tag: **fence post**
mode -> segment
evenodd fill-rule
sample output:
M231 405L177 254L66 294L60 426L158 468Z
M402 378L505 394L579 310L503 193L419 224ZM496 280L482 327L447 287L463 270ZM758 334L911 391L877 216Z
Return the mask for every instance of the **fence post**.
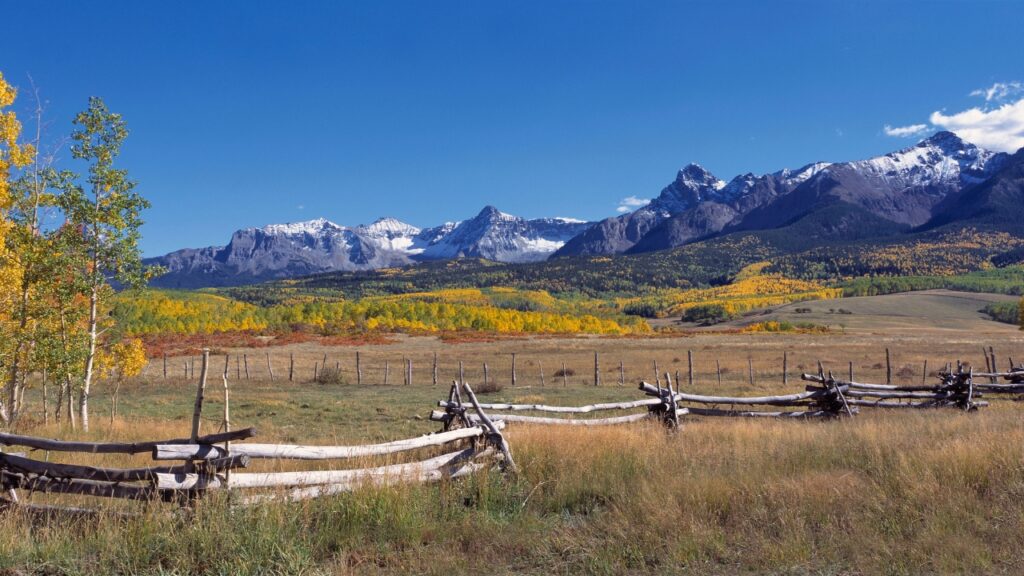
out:
M488 381L489 374L488 365L485 361L483 364L483 384L486 385Z
M619 373L619 384L620 386L624 386L624 363L620 358Z
M721 387L722 383L722 375L721 370L720 361L717 357L716 360L716 366L717 378L718 386Z
M516 353L512 353L511 356L512 363L511 382L511 386L516 386L517 379L516 370Z
M266 352L266 359L268 370L270 377L271 381L274 381L275 379L271 363L270 358L269 352Z
M166 351L163 355L163 378L166 379L167 377L167 356Z
M892 384L891 361L890 352L889 348L885 348L886 356L886 384Z
M562 365L562 369L563 387L567 387L567 376L566 367L564 361L560 364Z
M661 378L658 366L657 360L655 358L654 363L654 370L655 374L656 386L660 388L661 386Z
M594 386L600 386L600 378L599 355L595 350L594 357Z
M288 376L289 382L294 382L294 352L291 352L289 359L289 369Z
M194 444L199 436L201 421L201 415L203 403L208 370L209 353L209 349L203 349L202 354L202 360L200 380L197 386L196 396L194 406L191 434L191 440Z
M783 384L786 385L788 384L788 352L784 350L783 365ZM852 376L851 379L852 381Z
M464 369L463 362L461 359L459 362L459 382L460 386L465 383L464 376Z
M752 387L755 383L754 376L754 372L752 366L752 357L748 356L748 366L749 382Z
M362 377L361 362L360 353L357 349L355 358L356 366L357 385L362 385Z
M693 362L692 351L688 349L687 353L688 359L688 381L689 389L692 390L694 385L694 375ZM677 389L678 387L678 377L676 381Z
M432 371L432 385L437 385L438 379L438 358L436 350L433 354Z
M389 363L386 359L384 365L384 385L388 385L389 377Z
M928 362L926 358L924 361L923 367L922 378L922 385L925 385L928 372L927 368Z
M545 387L545 377L542 363L538 360L538 364L540 376L540 383L541 387Z
M248 381L250 377L247 360L247 354L243 354L243 359L245 375L245 379Z

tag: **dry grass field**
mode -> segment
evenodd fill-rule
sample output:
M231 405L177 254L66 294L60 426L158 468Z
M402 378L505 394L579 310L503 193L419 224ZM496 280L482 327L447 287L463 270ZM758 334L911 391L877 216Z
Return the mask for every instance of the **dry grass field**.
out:
M1001 398L976 414L942 410L895 414L866 410L853 419L823 422L791 422L688 419L680 433L670 435L654 424L583 430L510 425L507 434L521 471L515 478L492 472L438 485L373 488L305 503L238 509L217 498L205 500L192 516L173 515L160 504L138 519L36 524L16 515L0 516L0 568L11 574L148 573L174 574L525 573L533 574L748 573L823 574L1022 573L1024 563L1024 404ZM687 351L694 353L696 392L748 395L801 390L800 370L814 371L817 361L845 375L852 361L858 380L885 381L885 348L890 348L896 382L920 382L925 359L930 371L958 358L982 366L981 346L993 346L1002 364L1011 356L1024 361L1024 332L976 317L948 323L951 294L925 294L909 301L837 302L854 313L845 330L824 334L748 334L704 332L672 338L536 338L450 343L427 337L397 337L391 344L327 347L312 343L244 350L218 350L207 396L204 432L216 430L221 412L219 374L228 353L233 426L257 426L260 440L324 444L392 440L439 429L425 418L463 363L466 381L477 385L487 362L489 377L505 386L481 399L574 404L639 398L635 383L652 379L655 360L662 371L679 372L686 389ZM108 424L106 389L94 396L95 430L87 436L99 439L171 437L187 435L196 381L182 378L184 358L175 357L165 380L160 358L121 390L120 416ZM328 367L340 363L346 384L312 383L313 364L327 355ZM41 423L34 416L24 422L22 432L58 437L82 436ZM146 460L96 456L92 462L121 466ZM245 353L251 378L237 378L234 358ZM413 360L413 383L403 386L403 358ZM594 352L599 352L602 386L593 386ZM789 354L789 385L782 386L782 353ZM355 385L355 352L359 350L364 384ZM431 385L431 365L436 351L440 384ZM554 375L563 362L576 373L565 380ZM517 385L511 386L511 354L516 353ZM292 356L297 366L293 383L286 378ZM101 502L104 506L137 509L133 504ZM618 386L620 360L625 368L625 386ZM389 363L389 385L383 385L383 363ZM276 378L271 382L266 364L268 352Z

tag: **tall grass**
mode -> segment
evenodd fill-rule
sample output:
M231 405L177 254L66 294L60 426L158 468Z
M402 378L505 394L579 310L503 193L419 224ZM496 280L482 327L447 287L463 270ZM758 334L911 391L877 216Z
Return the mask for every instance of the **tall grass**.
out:
M491 473L441 485L374 488L298 504L271 504L245 509L229 506L223 495L202 501L193 514L173 514L158 506L137 519L36 523L21 515L0 515L0 568L50 573L299 574L340 573L462 573L469 571L547 573L726 573L749 572L910 574L927 573L1020 573L1024 565L1024 433L1017 407L1004 402L978 414L939 411L905 414L866 413L853 420L832 422L690 421L679 434L668 435L656 425L576 430L515 426L508 432L521 472L514 478Z

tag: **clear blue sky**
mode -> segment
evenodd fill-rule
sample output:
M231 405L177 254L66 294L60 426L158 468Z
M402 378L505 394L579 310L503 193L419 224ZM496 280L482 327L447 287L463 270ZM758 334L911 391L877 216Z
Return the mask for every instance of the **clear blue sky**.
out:
M387 214L421 226L472 216L486 203L526 217L561 216L595 219L613 215L622 197L654 197L682 165L696 160L725 180L746 171L758 173L817 161L866 157L911 144L914 139L886 136L882 127L926 123L934 110L953 113L985 102L969 92L997 83L1024 80L1024 49L1021 44L1024 2L668 2L247 2L0 2L0 72L24 89L30 73L49 106L51 137L70 132L70 118L95 94L124 115L132 131L121 160L154 206L146 215L143 249L148 254L226 242L232 229L323 216L351 226Z

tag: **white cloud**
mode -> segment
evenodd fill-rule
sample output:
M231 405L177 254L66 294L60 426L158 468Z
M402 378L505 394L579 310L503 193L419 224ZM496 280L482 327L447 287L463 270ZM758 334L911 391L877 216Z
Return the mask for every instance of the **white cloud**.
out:
M994 83L991 87L974 90L969 94L972 96L983 97L986 102L1000 101L1018 94L1024 93L1024 84L1018 81L1013 81L1009 82L1000 82Z
M648 199L638 198L635 196L631 196L621 200L616 210L620 213L626 213L647 205L652 200Z
M887 124L883 129L884 133L888 136L895 137L911 137L920 135L927 131L929 127L925 124L917 124L900 127L893 127Z
M304 205L302 204L300 204L296 206L297 210L304 210Z
M997 108L989 110L975 107L964 111L948 115L938 111L931 113L930 122L938 127L954 132L963 139L982 147L998 151L1014 152L1024 146L1024 97L1016 102L1004 104Z

